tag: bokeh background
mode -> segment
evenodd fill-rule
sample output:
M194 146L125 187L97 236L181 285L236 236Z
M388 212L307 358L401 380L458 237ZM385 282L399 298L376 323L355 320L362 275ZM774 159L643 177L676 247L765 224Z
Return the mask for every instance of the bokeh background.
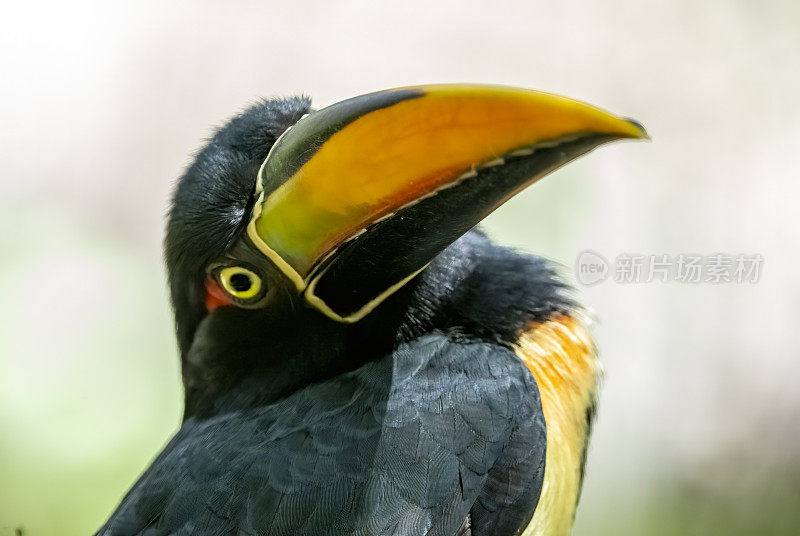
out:
M747 285L616 284L612 281L581 289L583 301L597 312L596 332L607 372L575 535L745 534L798 534L800 519L800 367L797 342L800 309L798 202L800 138L800 6L790 0L628 1L350 1L258 2L189 1L123 2L5 2L0 23L0 459L0 534L85 535L94 531L179 424L181 396L177 356L161 258L162 229L171 186L214 127L258 97L304 92L313 96L317 108L367 91L419 83L471 81L525 86L571 95L644 122L654 139L651 144L616 144L579 160L514 199L488 219L485 226L496 239L561 262L569 276L579 252L589 248L611 259L620 254L759 253L765 258L760 282Z

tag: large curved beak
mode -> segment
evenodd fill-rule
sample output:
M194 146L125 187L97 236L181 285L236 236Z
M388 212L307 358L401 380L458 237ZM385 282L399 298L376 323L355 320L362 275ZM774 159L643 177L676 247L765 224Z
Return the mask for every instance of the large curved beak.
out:
M393 292L424 268L438 253L516 193L554 169L604 143L623 138L648 138L642 126L578 101L546 93L508 87L473 85L440 85L394 89L356 97L315 112L301 119L277 141L259 171L253 217L247 229L251 241L283 271L310 303L335 320L350 322L359 320Z

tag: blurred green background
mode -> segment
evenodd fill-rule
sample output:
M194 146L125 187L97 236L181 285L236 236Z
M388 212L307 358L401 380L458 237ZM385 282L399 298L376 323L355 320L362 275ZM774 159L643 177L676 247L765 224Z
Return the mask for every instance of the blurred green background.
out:
M616 144L574 163L514 199L487 220L488 231L499 240L562 262L569 275L579 252L590 248L611 259L619 254L760 253L765 260L758 285L617 284L611 281L581 290L583 301L597 313L596 331L607 373L575 535L681 534L798 534L800 522L800 365L796 339L800 316L798 202L800 138L800 6L792 1L611 1L601 2L466 1L146 2L73 2L7 3L0 25L0 148L3 166L0 199L0 534L85 535L94 531L179 424L182 394L160 250L165 212L172 184L213 127L257 97L305 92L319 107L367 91L417 83L471 81L531 87L570 95L642 121L653 135L653 144Z

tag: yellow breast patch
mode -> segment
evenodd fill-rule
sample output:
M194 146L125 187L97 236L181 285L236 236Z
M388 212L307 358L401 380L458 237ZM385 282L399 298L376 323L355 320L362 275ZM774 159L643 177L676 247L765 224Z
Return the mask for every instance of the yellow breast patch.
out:
M595 403L598 382L602 372L595 347L585 322L572 316L562 315L543 323L534 324L520 336L515 351L535 377L539 388L547 432L547 447L543 487L537 508L530 523L523 533L524 536L562 536L570 533L581 487L582 467L588 436L587 409Z

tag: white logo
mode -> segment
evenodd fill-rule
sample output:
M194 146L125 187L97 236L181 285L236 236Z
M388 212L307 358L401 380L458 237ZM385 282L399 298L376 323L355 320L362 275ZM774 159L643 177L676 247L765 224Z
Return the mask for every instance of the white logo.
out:
M618 284L661 283L699 284L708 283L716 285L725 284L754 284L759 282L764 261L763 255L757 253L736 255L721 253L711 255L689 254L680 254L676 256L665 254L643 254L621 253L615 259L613 265L600 254L591 250L585 250L578 255L575 267L575 275L578 282L586 286L598 284L613 275L613 281Z
M604 281L609 276L609 263L603 256L596 252L589 250L581 252L578 256L576 266L576 277L579 283L583 285L590 286Z

